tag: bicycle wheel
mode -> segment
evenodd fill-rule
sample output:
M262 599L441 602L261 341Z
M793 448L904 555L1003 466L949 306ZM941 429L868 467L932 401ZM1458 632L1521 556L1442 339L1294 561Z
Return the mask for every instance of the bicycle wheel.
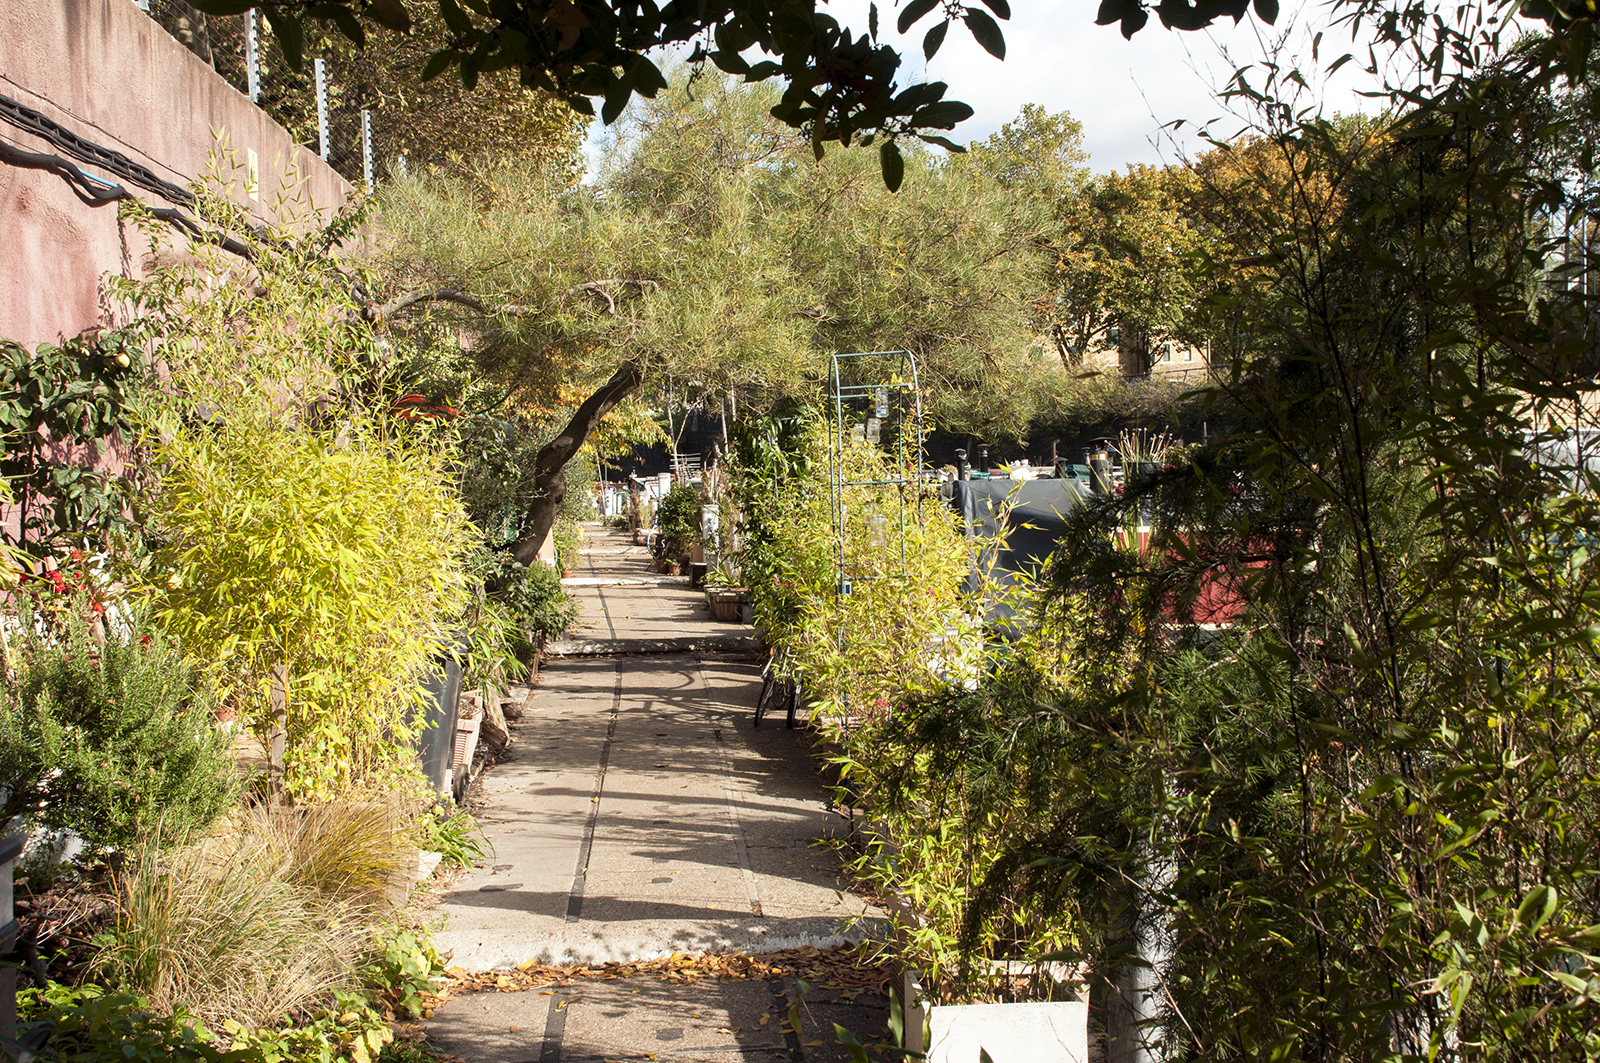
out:
M778 685L776 679L775 656L770 656L762 671L763 683L756 703L753 723L753 727L758 727L773 700L771 696L774 688Z

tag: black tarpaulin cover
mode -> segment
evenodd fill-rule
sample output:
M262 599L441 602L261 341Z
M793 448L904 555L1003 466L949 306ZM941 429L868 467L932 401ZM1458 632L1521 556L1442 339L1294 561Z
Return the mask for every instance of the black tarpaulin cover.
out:
M1077 479L1040 479L1018 482L1007 479L954 481L950 500L962 517L967 538L992 537L1004 528L1008 530L1005 546L992 557L974 558L974 569L967 576L967 591L978 591L980 566L992 565L995 580L1008 586L1025 577L1036 578L1064 530L1065 519L1075 511L1088 492ZM990 607L990 620L1012 621L1013 611L997 604Z

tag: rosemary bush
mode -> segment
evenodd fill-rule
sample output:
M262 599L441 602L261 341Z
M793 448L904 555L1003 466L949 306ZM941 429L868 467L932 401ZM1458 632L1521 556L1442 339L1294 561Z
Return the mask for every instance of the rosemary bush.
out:
M48 636L27 611L6 639L12 674L0 687L0 779L5 779L5 795L0 807L0 829L24 817L41 826L75 831L93 852L121 848L164 831L202 830L233 803L238 783L232 757L233 739L216 725L214 691L171 641L135 617L129 624L113 624L98 639L81 608L65 614L56 631Z

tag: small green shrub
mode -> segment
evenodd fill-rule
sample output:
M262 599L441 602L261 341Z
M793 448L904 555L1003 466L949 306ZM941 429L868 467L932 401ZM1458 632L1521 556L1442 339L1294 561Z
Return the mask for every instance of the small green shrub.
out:
M396 1039L381 1004L364 992L333 992L324 1008L253 1029L228 1019L212 1030L182 1008L166 1013L155 1012L138 996L93 985L71 987L53 983L43 989L26 990L18 996L19 1018L26 1023L48 1022L56 1028L49 1044L50 1057L62 1063L324 1063L347 1059L357 1063L427 1063L435 1058L417 1043Z
M365 986L396 1013L414 1020L422 1017L424 1006L423 995L434 992L445 966L427 935L397 929L378 940L368 962L362 969Z
M483 688L524 677L529 670L517 656L518 649L526 637L513 612L503 602L486 596L478 605L462 636L463 648L457 645L463 661L463 688Z
M577 619L577 606L563 591L558 572L543 564L523 565L512 560L507 552L499 557L488 578L493 589L492 598L508 609L517 627L531 635L544 634L551 638L565 630Z
M446 481L442 460L428 440L373 424L348 427L347 438L240 420L213 432L179 434L158 449L166 470L160 492L151 501L154 522L169 542L157 553L149 588L156 602L155 618L183 638L186 649L218 663L245 722L264 735L271 718L266 676L277 663L290 666L285 781L296 798L325 799L411 771L415 759L406 744L426 703L421 674L441 652L444 624L466 605L464 559L471 530Z
M333 1063L344 1059L357 1063L414 1063L418 1060L415 1045L397 1040L382 1004L360 990L342 990L333 992L324 1007L283 1019L271 1025L247 1028L233 1022L224 1024L220 1033L232 1041L233 1048L251 1053L250 1060L261 1059L263 1063Z
M464 811L454 810L440 803L432 805L419 816L413 829L413 837L420 850L442 853L443 865L466 868L486 856L485 840L473 836L478 828L475 819Z
M8 438L0 460L0 475L14 505L15 523L8 521L0 532L6 546L35 559L64 554L90 540L98 547L137 536L127 508L129 481L110 477L91 466L116 437L128 438L133 430L127 403L142 377L144 356L126 333L110 330L79 336L60 345L41 343L31 352L16 342L0 338L0 429Z
M554 537L557 556L557 569L564 570L571 569L578 565L582 543L582 534L581 529L576 522L563 518L558 518L554 530Z
M29 989L18 994L18 1018L27 1023L49 1022L54 1028L48 1045L49 1057L61 1063L144 1063L151 1060L166 1063L252 1063L263 1058L259 1052L231 1050L181 1008L159 1016L148 1011L143 1000L129 993L106 991L103 987L92 985L73 987L52 983L42 989Z
M159 833L172 837L203 829L233 803L237 785L230 737L215 725L213 692L170 642L146 627L137 615L121 631L115 623L101 641L96 639L81 609L66 613L62 642L44 637L26 610L10 645L15 670L14 681L0 685L0 777L7 787L0 809L0 827L25 814L44 827L75 830L92 851L122 848Z
M671 541L675 550L687 553L700 539L700 511L705 499L698 490L685 484L678 484L673 487L662 500L657 511L658 522L663 535Z

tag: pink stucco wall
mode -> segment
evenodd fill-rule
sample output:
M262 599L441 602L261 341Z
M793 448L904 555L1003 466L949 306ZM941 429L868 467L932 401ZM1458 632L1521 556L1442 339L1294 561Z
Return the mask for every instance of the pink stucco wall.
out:
M318 210L332 210L347 200L351 187L312 152L295 144L283 129L128 0L0 0L0 92L52 119L83 138L130 157L174 184L185 185L206 173L217 133L225 136L242 164L251 149L258 159L260 202L251 203L240 180L235 197L262 216L287 167L298 165L305 199ZM143 248L138 232L118 222L116 205L86 207L58 175L0 165L0 335L31 347L41 341L57 342L95 326L112 323L102 295L105 274L135 275ZM9 123L0 122L0 138L26 151L60 153ZM128 188L153 206L170 206L152 194ZM121 183L116 177L85 165L86 172Z

